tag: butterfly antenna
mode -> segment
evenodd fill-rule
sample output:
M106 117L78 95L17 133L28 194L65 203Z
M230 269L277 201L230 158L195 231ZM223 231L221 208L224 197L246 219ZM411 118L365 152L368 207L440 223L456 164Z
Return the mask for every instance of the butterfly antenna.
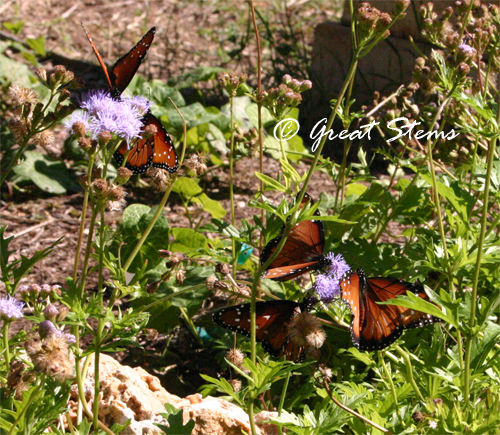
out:
M92 39L89 34L86 30L84 26L82 21L80 21L82 27L85 32L88 39L94 52L99 63L106 77L110 90L114 89L113 88L108 71L108 70L101 57L99 52L95 46Z

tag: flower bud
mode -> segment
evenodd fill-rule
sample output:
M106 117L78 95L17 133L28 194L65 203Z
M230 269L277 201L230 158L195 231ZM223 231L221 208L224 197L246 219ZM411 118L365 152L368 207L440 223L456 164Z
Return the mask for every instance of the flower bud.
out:
M104 146L108 144L112 137L110 132L108 131L101 131L99 134L98 139L98 143L100 146Z
M58 310L59 312L57 318L56 317L57 322L61 322L66 318L69 313L69 309L66 305L62 305Z
M176 282L178 285L182 285L184 281L186 274L185 270L178 270L176 274Z
M177 265L180 261L180 259L176 256L175 255L171 257L171 258L166 264L168 268L171 268Z
M50 303L44 308L43 313L45 319L53 322L59 313L57 308L54 304Z
M126 183L130 178L133 174L133 172L129 169L125 167L119 167L117 171L118 175L115 181L118 185L122 185Z
M225 276L230 274L229 266L227 264L223 263L218 263L215 269L216 272L221 274Z
M45 299L52 296L52 289L50 285L48 284L42 284L40 289L41 289L40 295L42 299Z
M37 76L38 76L41 81L46 83L47 81L47 72L45 68L41 67L35 71L35 72Z
M56 334L57 329L55 327L53 323L49 320L44 320L46 321L42 321L39 325L39 334L42 339L45 338L50 335Z

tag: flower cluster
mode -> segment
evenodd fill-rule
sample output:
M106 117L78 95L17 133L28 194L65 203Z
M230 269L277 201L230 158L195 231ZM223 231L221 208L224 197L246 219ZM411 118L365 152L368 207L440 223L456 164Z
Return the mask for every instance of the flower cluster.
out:
M239 75L234 72L226 73L228 72L222 72L217 75L217 79L221 85L231 96L235 96L240 85L244 84L247 79L247 75L243 74Z
M0 320L3 320L5 322L10 322L22 318L23 316L22 310L24 306L24 303L18 300L12 296L7 296L7 298L0 298Z
M50 74L48 80L46 70L42 68L37 69L37 75L41 78L45 85L51 89L55 94L58 94L57 105L53 111L48 111L48 107L38 100L38 94L33 90L14 84L10 86L8 92L11 102L15 106L13 111L14 115L9 122L9 126L18 144L26 144L29 140L36 145L47 147L51 145L54 141L54 135L49 129L58 121L69 115L74 109L73 105L61 104L70 97L70 91L61 87L67 86L73 81L74 77L73 73L67 70L62 66L56 66L54 73ZM73 88L78 87L76 83Z
M151 103L147 101L144 97L136 96L130 98L124 97L120 100L113 99L108 91L101 90L89 92L82 97L80 101L80 106L83 110L75 112L63 124L79 137L83 137L88 133L93 140L99 140L104 133L111 133L123 139L128 143L141 136L143 125L142 117L150 109Z
M350 266L345 261L341 254L335 255L334 253L330 253L326 255L326 257L329 263L324 274L318 275L315 282L314 287L316 293L322 302L329 303L341 296L340 295L341 290L340 287L340 281L344 274L350 270Z

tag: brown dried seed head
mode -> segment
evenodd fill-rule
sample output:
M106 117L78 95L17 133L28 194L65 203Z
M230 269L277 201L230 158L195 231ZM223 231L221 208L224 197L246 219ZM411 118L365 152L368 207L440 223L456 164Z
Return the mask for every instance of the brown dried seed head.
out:
M45 68L41 67L35 71L36 75L40 78L41 81L46 82L47 80L47 72Z
M245 355L240 349L236 348L229 349L226 355L226 359L231 363L240 368L243 366L243 362Z
M54 142L54 135L51 130L46 130L42 132L37 134L33 137L33 141L35 145L39 145L44 148L53 144Z

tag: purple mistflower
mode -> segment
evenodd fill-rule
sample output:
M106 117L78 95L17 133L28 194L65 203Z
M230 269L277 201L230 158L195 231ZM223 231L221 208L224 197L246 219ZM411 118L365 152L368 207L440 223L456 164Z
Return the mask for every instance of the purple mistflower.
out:
M72 344L76 343L76 337L72 334L64 332L56 328L52 322L47 319L39 324L39 333L41 338L45 338L50 335L54 335L61 338L65 339L68 344Z
M71 114L69 118L66 119L63 123L64 126L70 130L72 130L73 126L76 122L80 122L85 126L85 130L89 131L90 125L90 116L88 112L80 110L76 110Z
M315 293L317 294L322 302L329 303L341 296L340 295L341 291L340 286L340 280L328 277L325 273L325 275L318 275L314 284Z
M467 44L461 43L458 47L461 52L468 57L472 57L476 55L477 52L476 49Z
M113 99L109 93L103 90L98 90L85 94L80 101L80 105L83 110L75 113L66 121L65 125L70 127L77 121L82 121L91 135L92 139L97 139L103 131L107 131L124 139L129 143L132 139L140 137L143 127L142 116L149 110L150 104L145 98L141 97L124 98L120 100Z
M339 279L352 268L347 264L345 260L341 254L328 253L326 256L330 263L326 269L326 274L329 276Z
M150 109L152 104L145 97L139 96L137 95L130 98L125 98L124 101L129 103L131 107L132 107L138 110L141 115L143 115L147 113Z
M345 261L342 255L338 254L330 253L325 256L329 261L325 274L321 274L317 276L314 286L315 291L322 302L329 303L339 297L341 293L340 282L341 279L346 272L350 270L350 266Z
M5 321L3 322L8 322L22 318L23 316L22 310L24 306L24 303L9 295L7 298L0 298L0 319Z

